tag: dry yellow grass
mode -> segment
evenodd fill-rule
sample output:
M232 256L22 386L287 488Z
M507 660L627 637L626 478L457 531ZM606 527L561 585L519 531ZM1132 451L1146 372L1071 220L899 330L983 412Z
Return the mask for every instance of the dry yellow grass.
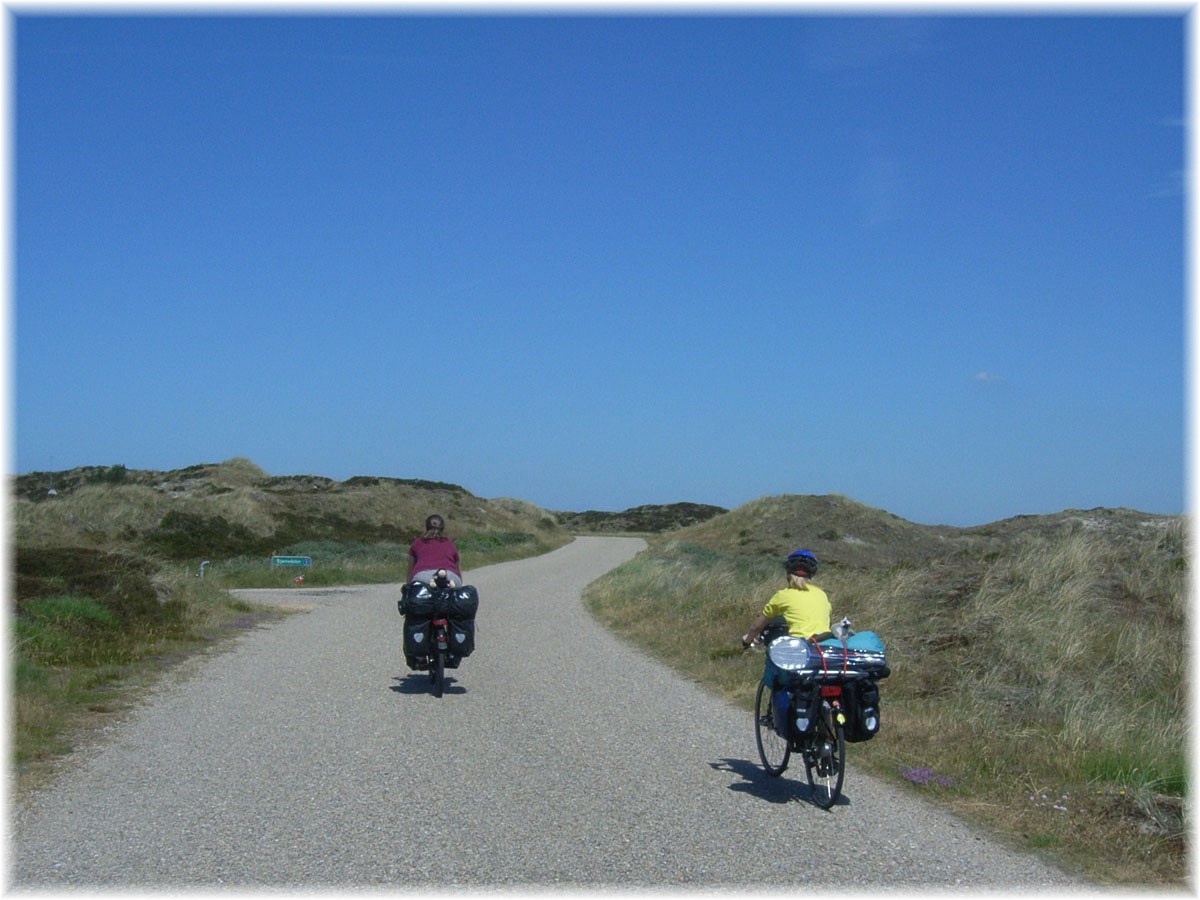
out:
M1180 799L1186 790L1187 687L1186 564L1183 521L1117 535L1090 528L1045 529L987 545L985 554L954 553L924 563L872 568L825 567L816 580L830 595L835 619L847 614L859 629L875 630L885 641L894 675L881 685L884 728L877 739L851 748L850 763L926 793L1019 845L1052 855L1101 882L1130 885L1179 885L1186 876L1186 836ZM661 543L591 586L585 599L600 620L716 692L748 707L761 671L761 657L736 652L736 641L762 603L782 582L777 558L732 556L686 544Z

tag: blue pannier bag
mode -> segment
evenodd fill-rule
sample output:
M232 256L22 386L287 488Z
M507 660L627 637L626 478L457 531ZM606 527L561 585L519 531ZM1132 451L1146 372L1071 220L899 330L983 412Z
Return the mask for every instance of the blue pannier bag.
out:
M788 738L788 716L790 701L790 689L780 689L772 692L771 701L774 728L779 737Z

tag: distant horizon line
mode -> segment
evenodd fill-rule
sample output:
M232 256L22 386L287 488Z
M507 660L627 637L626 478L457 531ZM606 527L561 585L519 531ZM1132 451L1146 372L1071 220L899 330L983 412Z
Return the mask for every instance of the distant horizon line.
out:
M681 500L662 503L640 503L620 509L596 507L577 509L547 507L524 498L506 494L485 497L456 482L425 477L366 474L354 474L342 479L310 472L274 475L248 457L236 456L217 462L200 462L176 468L162 469L129 467L122 464L83 464L64 469L36 469L21 473L9 473L7 477L12 478L68 473L80 469L123 469L134 472L159 472L166 474L204 467L216 467L240 463L247 464L262 471L267 478L321 478L338 484L359 478L377 478L405 482L424 482L430 484L442 484L462 490L474 497L487 501L508 499L530 504L547 512L580 514L595 513L615 515L649 507L667 507L684 505L703 506L730 512L760 500L783 497L839 497L868 508L881 511L913 523L952 528L974 528L1014 519L1061 515L1073 512L1085 513L1100 510L1124 510L1145 515L1172 518L1186 518L1189 514L1186 510L1175 513L1157 512L1134 507L1101 505L1086 508L1070 506L1049 512L1033 513L1018 513L969 525L952 525L945 523L920 523L898 515L883 507L873 506L843 492L808 493L784 492L762 494L733 506L694 500Z

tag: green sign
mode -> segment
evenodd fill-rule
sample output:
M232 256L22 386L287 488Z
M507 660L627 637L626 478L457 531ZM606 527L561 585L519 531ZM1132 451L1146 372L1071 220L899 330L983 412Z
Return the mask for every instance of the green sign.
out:
M311 567L312 563L311 557L305 556L280 556L276 555L271 557L271 564L274 566L298 566Z

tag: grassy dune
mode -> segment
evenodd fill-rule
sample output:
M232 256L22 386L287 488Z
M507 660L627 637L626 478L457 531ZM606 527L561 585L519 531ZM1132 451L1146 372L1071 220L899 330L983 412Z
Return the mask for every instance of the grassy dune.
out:
M816 580L830 595L835 619L847 614L858 628L876 631L885 641L894 675L881 683L883 728L877 739L850 747L849 763L930 796L1018 845L1044 852L1102 882L1125 885L1179 885L1186 876L1186 833L1182 815L1187 779L1186 545L1180 519L1100 512L1016 521L975 530L923 529L881 514L876 522L852 500L815 505L814 498L772 498L749 510L756 527L747 530L745 508L671 535L591 586L585 600L599 619L696 680L750 709L763 658L739 651L738 639L766 598L781 585L781 554L801 543L824 545L826 564ZM739 533L766 551L739 554ZM827 535L805 542L804 531ZM747 748L754 747L747 716ZM873 535L888 536L874 547Z
M518 500L479 498L460 486L439 482L358 476L341 482L317 476L270 477L247 459L238 459L169 472L127 470L122 467L94 467L57 473L32 473L15 478L12 519L18 543L25 546L83 546L151 554L163 560L190 562L266 556L314 541L408 544L421 530L421 524L431 511L442 514L455 538L502 533L531 535L536 545L559 545L570 538L551 514Z

